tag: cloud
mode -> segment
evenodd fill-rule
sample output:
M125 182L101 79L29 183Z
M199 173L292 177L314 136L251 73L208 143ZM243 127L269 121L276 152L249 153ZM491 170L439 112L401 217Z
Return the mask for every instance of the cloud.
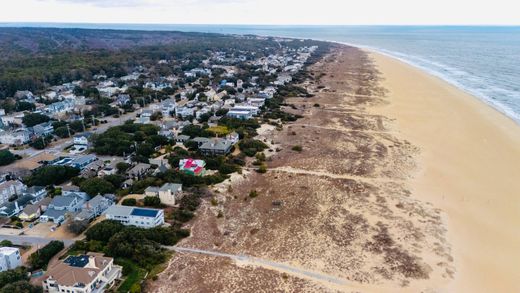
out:
M38 0L44 2L49 2L51 1L64 3L77 4L87 5L101 7L168 7L173 7L181 5L186 5L217 4L212 0L145 0L120 0L116 1L98 0ZM219 0L218 4L235 4L251 2L253 0Z

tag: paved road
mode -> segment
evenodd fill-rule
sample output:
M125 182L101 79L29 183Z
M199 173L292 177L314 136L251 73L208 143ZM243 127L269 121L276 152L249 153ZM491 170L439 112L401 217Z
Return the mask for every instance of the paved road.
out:
M299 277L303 277L317 281L323 282L323 281L337 285L344 286L349 284L349 282L340 278L322 273L309 270L267 260L244 255L236 255L212 251L181 247L171 246L166 246L165 248L181 253L194 253L228 258L251 265L254 265L269 269L273 269L293 274Z
M37 245L43 246L53 240L59 240L64 242L65 246L69 246L73 244L75 240L63 239L58 239L47 237L28 236L22 235L0 235L0 241L3 240L8 240L15 244L20 245L26 244Z

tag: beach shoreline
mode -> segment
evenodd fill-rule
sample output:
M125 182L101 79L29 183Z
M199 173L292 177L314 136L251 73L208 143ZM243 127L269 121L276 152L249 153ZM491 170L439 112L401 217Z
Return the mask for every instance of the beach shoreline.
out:
M409 183L417 198L431 203L446 214L448 228L447 237L452 246L456 272L454 280L446 290L450 292L516 292L520 290L520 285L516 282L520 277L516 266L520 261L520 233L518 229L520 222L520 198L520 182L515 181L514 174L520 174L520 126L512 119L489 105L477 97L472 96L439 78L394 58L372 51L368 51L383 76L382 86L388 90L388 104L375 110L395 121L399 136L422 149L418 159L418 170Z

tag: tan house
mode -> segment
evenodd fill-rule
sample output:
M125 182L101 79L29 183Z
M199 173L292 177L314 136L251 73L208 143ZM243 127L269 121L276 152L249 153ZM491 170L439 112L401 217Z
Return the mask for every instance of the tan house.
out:
M87 293L93 293L104 292L114 284L115 280L121 278L122 270L122 266L114 265L113 258L105 257L101 254L95 253L88 253L87 255L69 256L65 259L57 262L48 269L44 276L42 283L45 292L55 293L62 292Z
M26 206L18 216L22 221L33 221L39 218L40 217L42 213L46 211L48 206L52 200L52 198L48 197L46 197L34 204L30 204Z
M165 183L162 187L157 187L151 186L145 189L145 196L158 196L163 204L170 205L175 205L176 200L179 199L182 192L182 184L170 183Z

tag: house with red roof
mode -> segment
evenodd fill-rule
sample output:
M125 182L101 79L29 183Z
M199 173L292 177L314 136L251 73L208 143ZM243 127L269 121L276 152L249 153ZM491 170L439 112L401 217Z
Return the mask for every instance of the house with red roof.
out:
M182 172L195 176L203 176L205 172L205 166L206 164L204 160L200 160L188 158L189 159L184 159L179 161L179 170Z

